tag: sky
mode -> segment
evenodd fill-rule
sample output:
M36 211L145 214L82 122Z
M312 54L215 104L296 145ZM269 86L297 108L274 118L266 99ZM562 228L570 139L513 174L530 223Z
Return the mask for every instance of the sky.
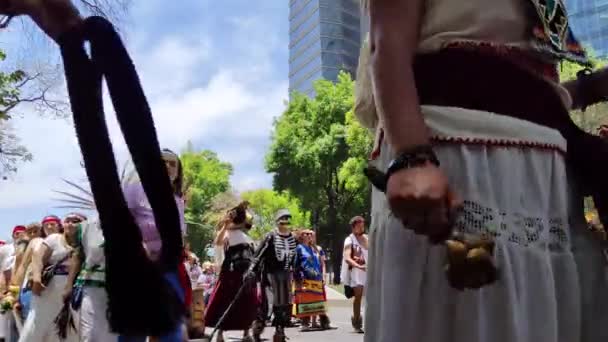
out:
M161 146L181 152L190 140L195 149L210 149L234 166L233 187L238 191L272 187L272 176L264 171L264 157L270 142L273 119L283 112L288 95L288 2L284 1L210 0L180 0L174 3L163 0L133 1L130 12L119 28L137 68L152 110ZM14 226L38 221L47 214L63 214L66 210L59 209L54 190L64 190L62 178L85 181L84 172L80 166L80 152L71 120L38 115L31 107L21 107L18 112L23 114L11 121L15 131L35 158L32 162L21 164L17 173L0 182L0 239L8 239ZM28 24L18 23L0 34L0 47L8 53L9 58L5 64L44 61L60 62L57 48ZM119 164L129 159L111 107L108 102L106 110L110 132ZM60 94L66 91L62 80L54 90Z

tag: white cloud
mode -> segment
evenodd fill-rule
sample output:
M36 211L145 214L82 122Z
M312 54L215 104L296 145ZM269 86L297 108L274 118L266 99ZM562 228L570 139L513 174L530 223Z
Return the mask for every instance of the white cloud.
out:
M240 191L269 186L272 178L263 171L263 160L274 117L282 112L287 94L287 81L276 76L272 67L271 52L277 41L277 33L265 29L263 20L252 19L241 23L234 33L235 40L227 43L239 46L239 51L243 51L243 56L237 56L241 63L226 64L217 56L222 56L221 48L205 32L187 35L169 34L155 36L154 40L146 39L145 27L129 34L128 46L138 70L152 110L161 145L180 151L190 139L206 146L221 146L220 158L237 166L232 180L234 188ZM34 155L34 161L22 166L19 171L10 181L0 182L0 209L18 208L47 205L53 196L51 189L61 189L61 178L81 177L84 173L80 167L80 152L72 125L66 120L43 119L27 109L24 119L15 120L15 127L23 142ZM119 164L127 158L126 148L109 102L106 97L106 117ZM250 39L252 32L265 34L265 40ZM199 74L203 66L210 70L204 75Z
M177 36L169 36L163 37L152 47L147 49L138 42L134 43L136 47L133 56L136 65L140 71L140 76L146 87L147 94L152 97L161 96L168 94L178 94L182 92L190 85L197 80L197 75L193 71L197 66L207 61L211 57L210 52L210 40L203 35L199 35L197 39L193 41Z

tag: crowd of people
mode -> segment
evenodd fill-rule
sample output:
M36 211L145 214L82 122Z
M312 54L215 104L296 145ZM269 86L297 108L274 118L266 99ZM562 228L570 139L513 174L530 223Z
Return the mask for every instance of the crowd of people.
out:
M288 210L280 210L276 215L276 228L256 245L247 232L253 227L252 216L246 209L246 202L228 213L219 225L214 243L216 247L216 264L219 270L219 277L209 300L204 317L206 326L215 328L218 332L217 341L224 341L223 331L243 331L243 340L260 341L263 330L269 321L275 328L274 341L283 341L286 337L284 328L299 324L302 331L332 328L327 313L327 300L325 282L327 269L325 251L317 244L315 231L303 228L289 228L291 216ZM361 321L360 311L362 288L365 282L364 275L353 276L349 284L356 288L357 296L355 302L358 309L353 317L353 327L359 332L364 332L356 322ZM364 255L360 253L347 258L350 264L357 265L358 270L364 269ZM353 221L353 231L356 237L363 235L362 217Z
M183 264L189 288L200 297L205 309L203 317L192 317L183 328L186 337L205 337L205 327L218 329L217 341L224 341L223 331L242 330L244 340L260 341L262 331L269 322L276 327L275 341L284 341L286 328L298 325L302 331L332 329L327 313L325 282L327 269L325 251L317 244L315 231L303 228L290 228L290 213L283 209L276 215L277 228L262 241L255 243L247 233L253 227L252 216L245 204L228 212L218 227L214 244L216 248L215 260L202 262L186 242ZM105 276L104 237L97 220L78 213L70 213L62 219L52 215L43 218L41 222L13 228L13 240L9 243L0 242L0 261L2 300L2 321L0 325L0 337L7 341L59 341L63 329L66 341L115 341L119 337L113 333L106 316L108 298L105 289ZM365 260L367 256L367 240L362 216L351 219L352 233L345 241L344 272L346 288L352 289L354 300L353 328L362 334L361 299L365 282ZM143 242L150 258L155 257L154 238L149 238ZM74 321L74 328L57 321L63 315ZM169 169L176 157L167 151L165 156ZM193 330L193 321L197 318L205 324ZM239 210L244 210L245 220L236 218Z

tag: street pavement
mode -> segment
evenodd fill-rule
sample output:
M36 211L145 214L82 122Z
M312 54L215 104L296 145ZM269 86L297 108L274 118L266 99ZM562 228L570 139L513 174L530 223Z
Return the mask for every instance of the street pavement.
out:
M350 322L350 318L352 314L352 306L351 301L347 300L342 296L329 290L328 293L328 299L329 315L332 325L336 329L323 331L300 332L298 328L293 328L287 329L288 342L348 342L363 342L363 335L354 333ZM227 332L224 337L226 342L234 342L241 341L242 332ZM267 327L264 332L263 337L266 341L272 341L272 337L274 330L272 327ZM207 332L210 333L210 328ZM199 340L192 340L193 342Z

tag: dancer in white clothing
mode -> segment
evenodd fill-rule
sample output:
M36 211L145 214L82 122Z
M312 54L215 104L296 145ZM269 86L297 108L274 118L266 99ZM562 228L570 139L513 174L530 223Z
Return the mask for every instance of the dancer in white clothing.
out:
M19 342L49 342L60 341L54 322L64 305L64 294L68 285L68 274L73 241L75 237L78 224L83 221L83 217L72 213L63 220L63 233L55 233L46 237L34 254L32 262L32 279L30 287L33 294L30 312L25 322ZM48 276L43 277L43 271L47 265L55 265L54 269ZM68 342L77 340L75 333L69 333L67 338Z
M77 313L79 342L94 342L117 341L119 336L111 332L110 326L107 318L108 298L105 288L105 262L104 245L105 241L98 217L81 223L76 240L76 252L73 254L67 289L65 296L70 296L72 307Z

